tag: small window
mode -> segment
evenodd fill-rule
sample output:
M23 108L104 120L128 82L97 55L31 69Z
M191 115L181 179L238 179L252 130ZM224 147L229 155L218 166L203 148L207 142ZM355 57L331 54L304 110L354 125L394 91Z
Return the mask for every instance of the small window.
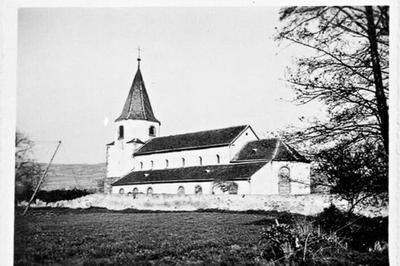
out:
M200 185L196 185L195 187L195 191L194 191L196 195L201 195L202 193L202 187Z
M143 167L143 162L140 162L140 168L142 171Z
M199 164L200 166L203 165L203 161L201 156L199 156Z
M148 187L147 190L146 194L150 196L153 194L153 190L152 187Z
M121 124L119 127L118 134L118 139L123 139L124 137L124 128Z
M220 164L220 157L217 153L216 157L217 161L217 164Z
M150 136L154 137L156 134L156 130L154 126L150 126L149 131L149 136Z
M120 193L121 195L125 193L123 188L122 187L119 191L119 195Z
M154 161L151 161L151 169L155 168L154 167Z
M134 189L133 187L132 194L133 198L137 198L136 197L139 192L138 188L136 186Z
M182 167L185 167L185 158L182 158Z
M180 195L185 195L185 190L183 186L179 186L178 189L177 194Z
M168 168L169 166L169 162L167 158L165 161L165 168Z

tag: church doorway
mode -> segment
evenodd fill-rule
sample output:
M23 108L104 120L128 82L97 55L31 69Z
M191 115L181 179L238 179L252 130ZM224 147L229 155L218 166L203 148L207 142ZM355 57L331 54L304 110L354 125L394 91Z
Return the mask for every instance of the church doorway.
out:
M279 179L278 184L279 195L280 194L281 194L285 195L290 194L290 169L287 167L281 167L278 174Z

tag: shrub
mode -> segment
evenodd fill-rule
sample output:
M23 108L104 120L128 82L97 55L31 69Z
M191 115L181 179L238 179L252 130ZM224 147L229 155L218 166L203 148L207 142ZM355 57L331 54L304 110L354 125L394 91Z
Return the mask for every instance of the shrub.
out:
M373 248L376 242L388 242L388 217L380 217L370 218L349 213L341 211L332 204L329 208L325 208L323 212L316 217L316 223L321 227L323 231L334 233L343 238L345 238L350 247L358 251L366 251L371 248Z
M258 245L261 252L259 258L276 263L289 264L293 262L307 265L312 264L316 261L321 261L323 258L326 262L332 257L336 256L346 249L346 246L343 240L334 234L326 234L321 232L310 220L302 219L289 224L280 224L277 220L275 225L263 229Z
M75 189L69 190L56 190L48 191L42 190L38 191L34 199L38 199L45 202L55 202L63 200L70 200L81 197L91 194L91 192L87 190L83 190L74 188ZM24 201L22 200L28 201L33 193L33 190L29 190L22 194L20 194L16 195L16 200L19 201Z

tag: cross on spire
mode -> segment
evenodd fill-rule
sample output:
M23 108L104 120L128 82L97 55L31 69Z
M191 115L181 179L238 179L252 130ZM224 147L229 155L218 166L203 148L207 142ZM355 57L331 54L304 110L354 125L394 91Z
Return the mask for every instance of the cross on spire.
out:
M139 45L137 49L138 51L138 61L140 61L140 53L142 50L142 48L141 50Z

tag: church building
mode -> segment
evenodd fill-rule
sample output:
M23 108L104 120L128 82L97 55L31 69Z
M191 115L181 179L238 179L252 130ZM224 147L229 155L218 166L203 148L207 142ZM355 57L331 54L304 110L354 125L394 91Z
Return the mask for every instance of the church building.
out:
M107 175L105 185L105 190L112 193L130 194L208 194L310 194L310 162L295 150L278 138L260 139L250 125L241 125L225 128L165 136L160 136L160 121L155 117L140 69L140 58L138 58L138 68L121 114L115 121L115 137L114 141L106 145Z

